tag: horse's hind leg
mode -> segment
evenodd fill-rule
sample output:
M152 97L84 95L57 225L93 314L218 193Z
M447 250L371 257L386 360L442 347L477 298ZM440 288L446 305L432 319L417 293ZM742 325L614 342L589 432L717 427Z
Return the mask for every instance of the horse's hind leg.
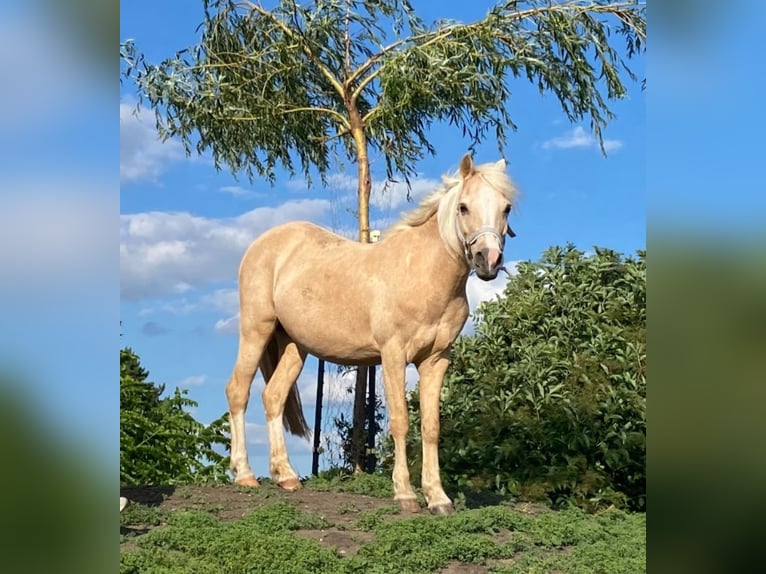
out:
M243 309L240 315L240 336L238 354L232 375L226 387L230 415L231 457L230 467L235 475L235 483L244 486L258 487L259 483L254 476L249 464L246 448L245 426L244 417L248 402L251 385L263 352L273 335L276 322L274 318L257 319Z
M270 456L270 469L272 480L285 490L291 491L300 488L301 484L299 479L289 462L285 444L283 418L286 400L291 388L295 383L303 367L306 355L283 331L278 330L275 336L275 340L278 345L280 358L262 393L262 398L265 410L269 438Z

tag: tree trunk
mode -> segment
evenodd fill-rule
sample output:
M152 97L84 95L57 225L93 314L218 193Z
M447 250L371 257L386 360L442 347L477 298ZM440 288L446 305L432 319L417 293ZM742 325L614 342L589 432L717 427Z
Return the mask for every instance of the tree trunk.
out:
M369 202L371 190L371 178L366 136L362 120L355 101L347 98L346 103L349 113L352 137L354 138L357 156L358 176L358 205L359 241L363 243L369 243L370 234L369 215ZM352 428L352 461L354 473L359 473L363 471L364 463L364 446L365 403L367 371L366 367L357 367L356 374Z
M366 136L359 113L353 105L350 110L350 115L351 131L356 145L358 172L358 205L359 241L363 243L369 243L370 228L369 223L369 202L371 190L371 178Z

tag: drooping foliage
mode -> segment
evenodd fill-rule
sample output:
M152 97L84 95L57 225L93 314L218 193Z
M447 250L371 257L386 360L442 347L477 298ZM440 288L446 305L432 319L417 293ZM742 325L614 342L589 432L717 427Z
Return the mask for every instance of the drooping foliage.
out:
M228 448L228 414L224 415L207 426L201 423L184 409L196 407L197 403L186 396L187 391L176 388L172 395L163 397L165 387L147 380L149 373L141 366L140 359L130 348L120 350L120 480L122 485L165 485L195 483L221 483L230 482L227 474L228 458L215 449L215 445Z
M554 95L571 122L589 121L597 138L612 116L609 100L625 97L627 80L637 79L626 61L644 50L646 38L645 3L635 0L550 1L546 0L503 0L489 6L485 17L469 23L443 19L430 24L419 17L409 0L279 0L270 6L239 0L203 0L204 17L200 25L200 41L155 64L147 61L131 38L121 43L122 71L136 82L139 96L156 111L161 136L179 138L190 153L211 151L216 165L274 180L277 166L310 177L314 168L324 178L344 157L368 168L368 150L378 152L385 161L387 178L414 176L419 159L436 152L427 132L435 122L449 122L474 145L494 136L502 152L508 129L515 129L511 92L514 81L530 82L542 92ZM365 173L360 172L360 192L370 183L362 181Z
M548 249L539 261L520 263L501 297L483 304L477 312L475 334L457 339L442 394L440 455L443 480L460 489L493 489L535 500L546 500L555 505L568 501L589 508L613 503L635 509L645 509L646 485L646 264L643 250L634 259L600 247L588 256L572 247ZM410 400L412 441L408 450L419 467L420 445L417 393Z

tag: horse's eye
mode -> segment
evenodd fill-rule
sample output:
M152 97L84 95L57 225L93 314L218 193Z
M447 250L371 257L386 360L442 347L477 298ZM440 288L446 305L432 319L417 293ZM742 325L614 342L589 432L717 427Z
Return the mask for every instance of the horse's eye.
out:
M509 204L508 204L503 211L504 216L507 217L510 213L511 209L511 205Z
M464 203L460 203L458 208L461 215L468 215L469 211L468 206Z

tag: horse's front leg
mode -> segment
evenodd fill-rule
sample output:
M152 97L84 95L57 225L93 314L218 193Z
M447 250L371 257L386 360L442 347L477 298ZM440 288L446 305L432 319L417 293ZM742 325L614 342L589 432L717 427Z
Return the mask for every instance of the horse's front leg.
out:
M395 498L402 510L412 512L420 512L420 506L411 485L407 464L406 447L406 438L409 424L405 393L405 374L406 362L404 357L398 349L390 349L390 352L383 352L381 357L385 394L389 412L390 430L394 443L395 454L394 467L392 475Z
M417 368L420 376L419 389L421 417L422 451L422 486L431 514L447 514L455 511L452 503L444 491L441 483L438 453L438 444L440 428L440 393L443 379L449 363L448 352L433 356L420 363Z

